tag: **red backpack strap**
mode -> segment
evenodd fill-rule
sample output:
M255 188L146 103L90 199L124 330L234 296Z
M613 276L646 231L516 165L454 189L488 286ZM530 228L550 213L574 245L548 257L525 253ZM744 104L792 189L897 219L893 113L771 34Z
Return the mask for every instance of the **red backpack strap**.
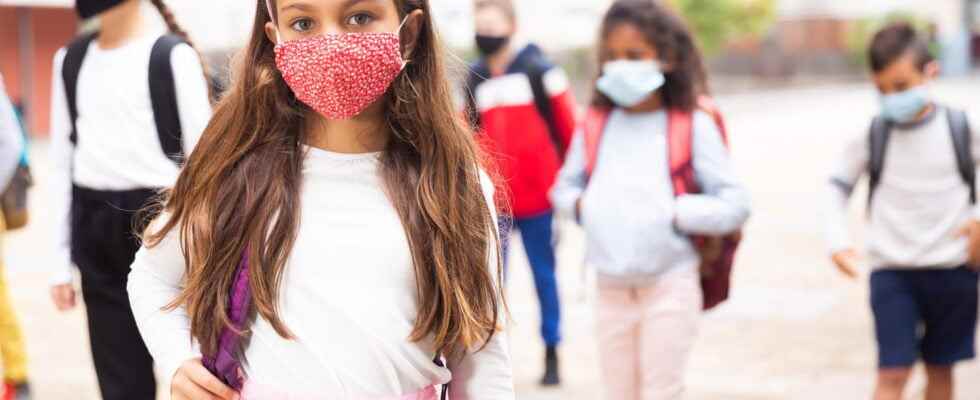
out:
M693 112L674 109L668 112L668 156L672 186L676 196L697 192L692 160L693 122Z
M705 96L699 96L698 101L698 108L708 114L713 120L717 126L721 135L723 143L727 146L729 143L727 128L723 117L715 101L711 97Z
M583 127L586 168L587 177L591 177L597 163L599 147L605 128L611 113L610 109L591 107L587 110Z

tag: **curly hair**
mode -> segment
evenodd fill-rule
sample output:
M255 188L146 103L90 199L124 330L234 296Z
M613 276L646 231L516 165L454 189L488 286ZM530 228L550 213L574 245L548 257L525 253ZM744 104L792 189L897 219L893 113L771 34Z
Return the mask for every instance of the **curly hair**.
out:
M692 110L696 108L699 96L708 94L709 90L705 69L701 54L688 27L681 17L668 8L653 0L618 0L610 8L604 16L600 30L600 46L603 45L613 30L624 24L631 24L642 32L651 46L655 47L663 63L669 64L673 67L665 73L666 81L660 92L667 107L685 110ZM592 102L592 106L608 108L613 107L613 102L600 92L595 89ZM605 55L599 51L599 66L603 65L607 60Z

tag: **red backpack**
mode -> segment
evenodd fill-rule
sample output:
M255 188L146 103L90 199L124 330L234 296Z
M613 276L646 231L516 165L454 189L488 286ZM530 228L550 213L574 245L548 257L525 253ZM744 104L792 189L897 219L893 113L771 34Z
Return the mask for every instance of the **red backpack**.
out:
M700 274L703 293L703 308L708 311L729 298L731 275L737 249L741 239L741 232L737 232L723 237L692 236L691 239L701 258ZM692 157L693 113L679 110L668 110L668 134L667 138L670 175L675 196L702 193L696 181ZM584 127L587 176L591 176L598 161L599 147L611 110L603 108L591 108L587 111ZM698 102L698 108L712 116L722 135L723 142L728 146L728 138L723 118L712 99L703 96Z

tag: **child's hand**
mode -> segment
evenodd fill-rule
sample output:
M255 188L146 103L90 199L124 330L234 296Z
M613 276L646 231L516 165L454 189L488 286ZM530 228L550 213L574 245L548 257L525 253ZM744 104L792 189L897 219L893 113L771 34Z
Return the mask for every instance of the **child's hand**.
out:
M860 257L856 251L852 249L847 249L833 254L832 259L838 270L850 279L856 279L858 275Z
M184 362L174 375L171 386L171 395L173 400L240 400L240 395L223 383L204 367L200 359L193 359Z
M76 295L74 287L70 282L66 284L61 284L52 286L50 292L52 300L58 311L68 311L74 308L76 304Z
M958 236L967 238L968 242L968 259L967 263L970 268L976 270L980 270L980 221L976 220L972 220L963 225L958 232Z

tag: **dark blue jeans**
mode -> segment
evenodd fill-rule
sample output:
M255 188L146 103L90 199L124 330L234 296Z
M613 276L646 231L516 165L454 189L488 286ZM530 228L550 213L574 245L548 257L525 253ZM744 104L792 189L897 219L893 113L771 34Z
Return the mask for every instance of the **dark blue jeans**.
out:
M508 239L511 228L516 228L520 233L527 257L532 270L540 307L541 321L541 334L547 346L556 346L561 341L560 328L560 303L555 271L556 265L552 231L553 213L549 212L533 217L512 219L506 216L501 218L500 231L506 270L507 261Z

